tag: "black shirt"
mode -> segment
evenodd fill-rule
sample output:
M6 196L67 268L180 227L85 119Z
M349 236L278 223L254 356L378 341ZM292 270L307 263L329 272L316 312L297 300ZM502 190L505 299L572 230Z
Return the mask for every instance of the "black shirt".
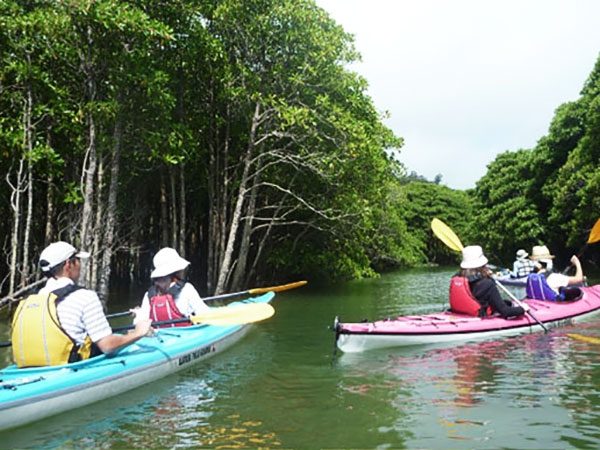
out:
M497 312L504 318L523 315L525 313L524 309L519 306L509 306L502 298L494 281L490 278L484 277L486 278L477 278L473 280L469 279L469 284L472 294L482 306L491 306L493 312Z

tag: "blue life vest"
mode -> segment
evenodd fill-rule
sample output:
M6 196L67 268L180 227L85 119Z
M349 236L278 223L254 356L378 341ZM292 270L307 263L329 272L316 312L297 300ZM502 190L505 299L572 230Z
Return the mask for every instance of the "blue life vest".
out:
M559 301L564 299L550 287L544 275L537 273L533 273L527 276L526 293L527 298L542 300Z

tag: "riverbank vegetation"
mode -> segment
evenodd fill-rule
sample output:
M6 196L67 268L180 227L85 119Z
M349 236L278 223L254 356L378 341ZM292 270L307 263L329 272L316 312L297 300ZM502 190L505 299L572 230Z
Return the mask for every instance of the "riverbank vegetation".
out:
M348 34L311 0L135 1L102 0L30 1L5 0L0 6L0 169L4 175L0 189L0 230L5 257L0 260L0 292L7 296L37 280L36 263L40 250L52 240L64 239L93 253L81 281L105 297L111 280L148 281L152 255L162 246L172 246L192 262L191 275L203 294L237 290L259 283L303 278L332 280L365 277L390 268L457 261L433 236L428 226L432 217L437 216L470 241L482 243L499 257L511 258L517 245L527 247L539 241L561 243L552 251L561 252L579 243L599 209L600 89L598 65L584 88L581 99L559 107L549 132L534 149L502 153L474 189L463 193L407 173L401 162L402 139L384 125L385 114L378 112L367 92L367 81L351 70L351 63L359 58Z

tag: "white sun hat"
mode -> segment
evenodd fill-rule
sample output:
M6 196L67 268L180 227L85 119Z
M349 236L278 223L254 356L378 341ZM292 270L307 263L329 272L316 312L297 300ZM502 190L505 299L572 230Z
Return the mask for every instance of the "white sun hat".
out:
M190 265L190 262L180 256L176 250L172 248L166 247L158 251L154 257L153 260L154 269L151 274L151 278L158 278L176 273L186 268Z
M53 268L66 261L71 258L76 257L82 259L86 259L90 257L89 252L79 251L69 243L63 241L59 241L50 244L40 253L39 266L42 272L48 272Z
M488 262L488 260L483 253L482 247L477 245L472 246L468 246L463 248L462 253L463 258L460 267L464 269L472 269L481 267L485 266Z
M521 260L525 259L528 255L528 253L523 249L519 249L516 253L516 255L517 259Z

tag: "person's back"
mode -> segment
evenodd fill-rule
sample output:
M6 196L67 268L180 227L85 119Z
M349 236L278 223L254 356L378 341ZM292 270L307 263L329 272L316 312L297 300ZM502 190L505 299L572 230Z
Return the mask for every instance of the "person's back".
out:
M136 316L133 323L137 323L138 318L149 318L156 322L168 321L179 319L188 318L201 312L210 309L202 300L194 286L185 280L184 272L191 263L181 257L175 249L165 247L158 251L153 259L154 268L151 274L153 284L144 295L141 306L133 310ZM191 322L182 322L165 325L163 326L187 326Z
M514 307L506 304L502 298L492 277L492 273L487 266L488 261L484 254L480 246L468 246L462 249L463 258L460 266L461 270L459 271L458 276L467 280L469 284L469 289L472 295L486 312L489 307L492 312L497 312L504 318L524 315L525 309L519 306Z
M45 285L35 297L28 297L22 307L16 311L13 321L12 339L13 355L18 367L64 364L93 356L92 343L96 345L96 353L112 353L146 335L150 330L151 320L140 321L132 333L125 335L112 335L112 330L104 314L101 302L94 291L77 286L81 267L81 260L89 257L88 253L78 251L67 242L55 242L44 249L40 256L40 268L48 279ZM44 357L40 357L40 349L43 349ZM40 307L29 308L33 305Z
M553 272L550 268L552 256L546 248L537 254L535 271L528 276L526 288L526 297L541 300L561 301L575 300L581 296L581 290L574 286L582 284L585 280L581 264L576 255L571 256L571 264L575 265L576 271L575 275L571 276Z
M513 269L511 273L511 278L523 278L530 274L530 273L534 271L535 264L532 260L528 259L528 254L524 249L519 249L516 254L516 259L513 264Z

